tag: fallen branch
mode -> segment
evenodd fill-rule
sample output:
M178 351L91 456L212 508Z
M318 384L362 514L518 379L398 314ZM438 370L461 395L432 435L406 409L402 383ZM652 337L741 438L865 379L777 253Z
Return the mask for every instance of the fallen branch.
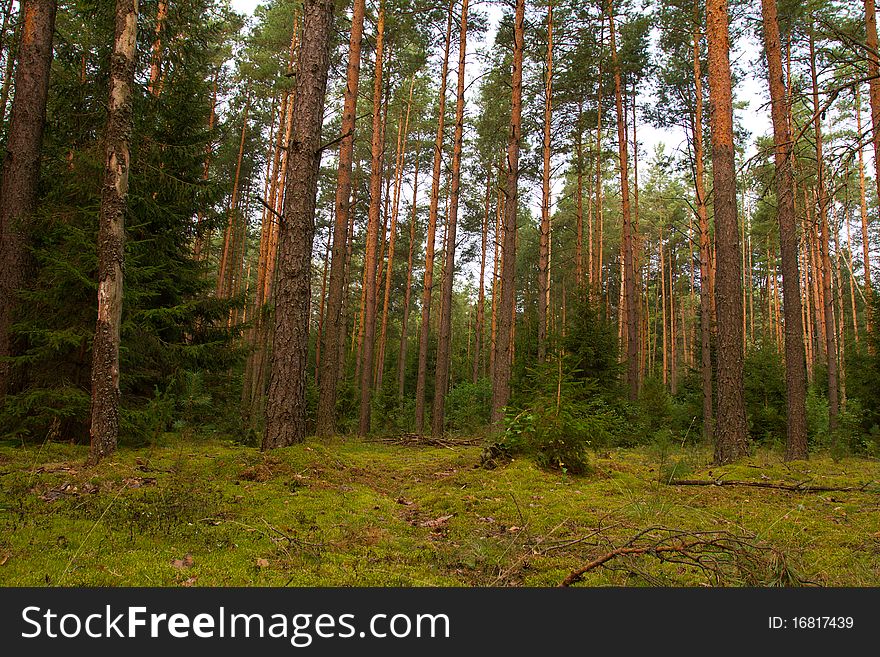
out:
M476 438L469 439L465 438L454 438L450 437L442 438L438 438L412 433L408 433L397 436L391 436L368 439L368 442L375 442L389 445L404 446L430 446L451 448L457 446L472 446L480 443L482 439Z
M693 541L686 543L682 543L674 545L665 545L646 547L625 547L617 548L601 556L569 574L559 586L562 587L567 587L581 579L584 574L600 566L614 558L623 555L639 555L650 554L655 556L664 552L672 552L685 553L688 549L700 544L700 541Z
M675 479L671 481L668 485L679 486L737 486L775 489L796 492L865 492L878 493L880 491L867 488L874 482L868 482L860 486L822 486L808 485L804 483L794 484L789 484L778 482L761 482L734 480L720 480Z
M609 545L610 549L569 574L558 586L567 587L581 580L584 575L600 567L616 570L609 562L622 557L651 556L664 563L684 566L704 576L708 584L716 586L733 585L762 586L797 586L813 584L794 571L783 554L752 536L742 536L723 531L689 531L660 527L650 527L640 531L618 546ZM628 562L624 569L631 573L639 574L658 585L663 585L664 581L648 573L640 573L634 563ZM673 580L672 585L682 585Z

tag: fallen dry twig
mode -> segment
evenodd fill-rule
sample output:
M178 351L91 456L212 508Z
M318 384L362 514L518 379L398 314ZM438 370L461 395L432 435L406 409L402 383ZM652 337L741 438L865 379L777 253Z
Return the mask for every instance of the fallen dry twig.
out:
M736 486L775 489L796 492L863 492L880 493L880 491L869 488L873 482L868 482L860 486L823 486L809 485L805 483L789 484L778 482L766 482L731 480L721 480L675 479L668 483L674 486Z
M572 572L560 583L559 587L567 587L579 581L588 573L617 559L635 556L651 556L662 562L677 564L702 574L710 585L787 586L800 586L812 584L797 573L782 553L750 536L743 536L724 531L689 531L660 527L650 527L638 532L622 544L603 553ZM633 572L638 572L634 566L627 569Z

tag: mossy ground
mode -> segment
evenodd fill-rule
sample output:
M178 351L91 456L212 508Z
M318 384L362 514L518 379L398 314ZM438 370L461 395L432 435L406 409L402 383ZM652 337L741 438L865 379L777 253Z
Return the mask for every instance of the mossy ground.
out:
M124 448L97 468L84 466L87 448L57 443L31 446L0 444L0 585L136 586L320 586L555 585L574 569L646 527L659 526L695 531L724 530L776 548L804 578L825 586L880 586L880 501L877 460L815 456L810 461L784 465L779 453L764 451L737 465L720 468L708 465L710 452L693 447L663 456L688 462L691 477L858 486L874 482L867 491L811 493L754 488L671 486L659 483L660 456L649 448L612 450L593 454L591 475L576 477L538 469L532 460L520 457L491 470L481 468L479 447L444 448L396 446L353 440L312 441L266 454L225 441L166 436L163 445L140 449ZM645 585L659 580L681 585L706 583L701 572L642 556L620 560L621 570L596 569L584 578L587 585ZM578 542L601 526L602 533Z

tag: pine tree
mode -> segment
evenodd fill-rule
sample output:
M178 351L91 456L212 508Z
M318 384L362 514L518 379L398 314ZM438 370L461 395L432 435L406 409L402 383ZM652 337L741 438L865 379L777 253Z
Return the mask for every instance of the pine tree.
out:
M56 0L23 0L21 10L24 27L19 48L15 82L15 91L0 185L0 401L5 396L11 385L12 369L8 359L17 350L10 333L17 301L17 292L28 277L31 266L27 252L32 217L37 207L41 150L48 93L56 10Z
M718 403L715 433L715 461L720 464L732 462L747 454L747 429L743 385L742 294L742 268L737 209L733 130L732 85L729 57L730 48L728 30L727 0L707 0L707 31L709 62L710 110L716 243L715 293L718 328Z
M303 40L297 64L297 78L292 110L294 125L288 148L290 165L286 186L285 210L279 237L278 257L279 261L276 283L276 317L263 449L286 446L303 440L306 432L305 392L307 368L312 245L315 229L315 208L321 153L321 136L329 63L329 54L334 15L334 0L306 0L303 10Z

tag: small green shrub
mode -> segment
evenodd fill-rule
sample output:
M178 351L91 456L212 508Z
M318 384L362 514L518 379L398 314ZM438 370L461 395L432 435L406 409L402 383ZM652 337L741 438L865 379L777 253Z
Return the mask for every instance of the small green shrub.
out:
M448 428L454 431L465 432L471 434L489 424L492 394L492 387L491 380L483 378L474 383L466 381L459 383L452 388L448 394L446 400L445 417Z

